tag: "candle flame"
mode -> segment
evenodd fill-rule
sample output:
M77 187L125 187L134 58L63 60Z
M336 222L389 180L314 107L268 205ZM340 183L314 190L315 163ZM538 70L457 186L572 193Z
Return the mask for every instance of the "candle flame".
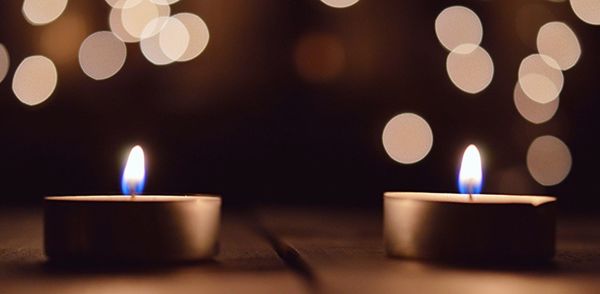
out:
M477 194L481 192L482 182L482 167L480 154L476 146L472 144L468 146L463 155L461 166L459 174L459 190L461 194Z
M133 195L142 193L145 181L145 172L144 153L142 148L138 144L131 149L129 154L127 162L124 169L121 184L121 190L124 195Z

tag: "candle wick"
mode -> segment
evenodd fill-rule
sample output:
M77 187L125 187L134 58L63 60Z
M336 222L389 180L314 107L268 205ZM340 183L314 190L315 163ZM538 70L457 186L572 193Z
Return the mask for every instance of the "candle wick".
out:
M472 196L474 189L474 185L473 180L469 180L467 187L468 187L469 201L473 202L473 194Z
M130 196L132 200L135 199L136 195L135 185L134 184L130 184L129 186Z

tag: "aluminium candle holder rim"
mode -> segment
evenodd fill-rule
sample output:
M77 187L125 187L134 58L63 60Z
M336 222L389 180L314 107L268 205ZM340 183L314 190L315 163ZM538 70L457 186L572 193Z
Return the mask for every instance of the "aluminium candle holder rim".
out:
M391 257L418 259L440 262L475 264L525 264L546 262L554 256L555 250L556 199L548 196L532 196L543 202L534 204L516 198L503 203L483 202L470 202L461 198L456 199L442 199L448 195L456 196L459 194L395 192L385 192L384 197L384 219L383 223L385 252ZM505 195L494 195L504 197L516 197ZM420 197L427 198L423 201Z
M458 204L458 205L467 204L474 206L481 205L496 205L500 206L505 205L530 205L534 207L538 207L547 204L552 205L557 202L557 198L552 196L540 195L528 195L506 194L473 194L470 196L467 194L443 193L411 192L405 192L389 191L384 193L384 199L394 199L406 201L421 201L437 203ZM456 198L452 197L453 196L460 195L464 197ZM490 196L491 197L497 200L494 201L489 201ZM426 195L432 196L427 198L420 198ZM473 201L468 197L473 197L474 201Z
M90 203L94 202L109 203L134 203L138 202L151 203L179 202L192 201L196 201L200 200L205 201L215 201L222 202L221 196L217 194L196 193L192 194L171 194L167 195L159 194L144 194L132 196L130 195L121 195L117 194L109 195L92 194L86 195L53 195L44 197L44 201L74 202L81 201Z
M49 196L44 199L44 249L49 260L53 262L83 262L128 264L133 263L175 263L211 259L218 253L218 241L220 225L220 210L222 201L220 196L207 194L193 194L191 195L140 195L130 200L130 196L104 195L72 196Z

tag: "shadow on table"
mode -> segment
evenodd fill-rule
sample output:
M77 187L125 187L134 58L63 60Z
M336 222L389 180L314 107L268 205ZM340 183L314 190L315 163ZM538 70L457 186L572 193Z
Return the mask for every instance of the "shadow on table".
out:
M162 274L179 270L183 268L195 267L212 268L219 268L220 264L214 260L209 260L190 262L164 263L121 263L95 262L82 262L72 261L66 262L52 261L50 260L31 265L37 266L38 270L48 274L99 274L109 273L112 274L124 273L135 274Z
M14 263L10 266L6 267L9 271L27 275L56 277L77 276L116 275L122 274L129 275L142 275L146 276L161 275L183 271L195 272L193 271L218 273L267 272L281 271L286 270L284 266L269 265L258 262L259 266L252 266L246 261L234 261L228 260L224 261L214 260L210 260L170 263L109 263L95 262L91 263L87 262L61 262L41 260L21 263Z

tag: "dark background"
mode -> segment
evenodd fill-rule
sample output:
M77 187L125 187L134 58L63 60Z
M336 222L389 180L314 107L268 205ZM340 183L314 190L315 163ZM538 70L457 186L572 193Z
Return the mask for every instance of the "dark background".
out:
M595 186L599 177L597 117L599 112L600 28L579 21L567 2L531 1L424 1L362 0L347 9L333 9L316 0L289 1L273 0L181 1L171 6L172 14L189 10L205 19L212 37L206 50L193 61L158 67L145 60L137 43L128 44L128 57L121 71L108 80L93 81L80 70L76 54L83 38L96 31L108 29L109 6L103 1L71 1L61 17L48 25L35 27L27 23L21 12L22 1L3 1L0 8L0 42L7 47L12 61L8 75L0 84L0 202L38 202L43 195L118 194L122 168L129 148L138 143L145 148L147 164L146 194L221 193L228 204L290 203L381 206L381 192L391 190L436 191L457 191L456 178L461 155L467 145L475 142L485 153L485 193L525 193L557 195L562 210L600 210L600 199ZM583 52L577 65L566 72L559 110L551 121L535 126L521 117L513 105L513 91L521 58L536 52L535 37L540 25L553 20L565 21L577 35ZM464 94L449 81L445 67L446 52L434 33L434 20L441 10L452 5L465 5L479 14L484 30L482 45L491 55L495 68L494 78L489 87L477 95ZM415 111L429 122L434 134L434 146L426 158L415 165L402 165L391 160L382 148L381 135L386 122L398 113ZM574 160L571 173L561 184L546 189L535 182L526 169L525 158L529 143L539 135L559 136L569 147ZM59 73L57 90L47 101L33 108L18 102L10 87L14 70L23 58L40 53L54 60ZM300 39L316 35L336 40L343 47L343 68L336 76L316 81L299 75L293 56ZM315 60L327 63L328 55L316 49Z

